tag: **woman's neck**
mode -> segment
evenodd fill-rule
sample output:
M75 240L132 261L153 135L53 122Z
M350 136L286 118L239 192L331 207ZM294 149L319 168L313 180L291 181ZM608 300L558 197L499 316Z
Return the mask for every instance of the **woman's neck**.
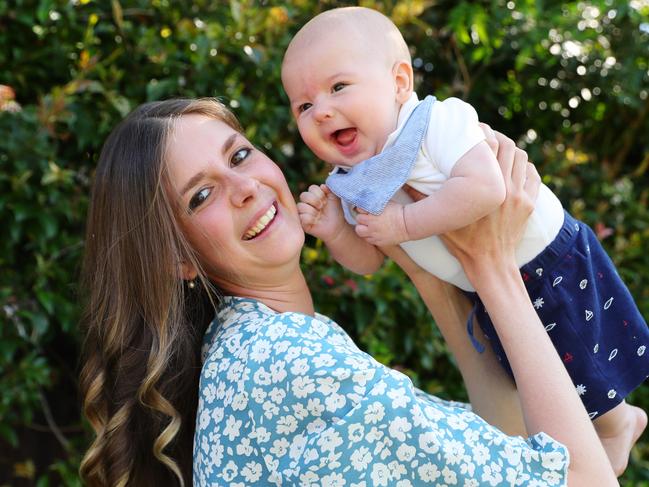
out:
M217 280L217 285L222 289L225 294L230 295L254 299L261 302L270 308L280 313L285 312L297 312L313 316L314 314L314 308L311 294L301 271L296 271L280 279L264 282L255 282L253 286L240 283L224 282Z

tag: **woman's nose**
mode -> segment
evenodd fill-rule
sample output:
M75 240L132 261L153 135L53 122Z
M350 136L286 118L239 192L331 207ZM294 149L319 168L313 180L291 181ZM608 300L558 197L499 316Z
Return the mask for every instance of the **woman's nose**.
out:
M230 198L233 205L239 207L243 206L254 199L259 188L259 182L255 178L245 174L240 174L234 171L233 172L228 183L230 187Z

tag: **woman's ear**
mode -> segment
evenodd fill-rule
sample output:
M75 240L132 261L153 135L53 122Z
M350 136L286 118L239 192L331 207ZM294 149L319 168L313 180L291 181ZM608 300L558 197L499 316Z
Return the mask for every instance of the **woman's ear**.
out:
M180 264L180 277L184 280L189 281L193 281L197 277L198 273L194 265L188 262L184 261Z
M396 91L396 99L398 103L403 104L410 98L414 88L414 76L412 67L410 63L402 60L395 63L393 67L393 76L395 81Z

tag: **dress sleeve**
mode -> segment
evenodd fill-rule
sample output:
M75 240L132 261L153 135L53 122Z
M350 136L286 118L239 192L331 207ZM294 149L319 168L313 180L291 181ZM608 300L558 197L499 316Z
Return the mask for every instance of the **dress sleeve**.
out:
M430 123L425 137L424 148L439 170L448 178L455 164L466 152L485 139L484 135L478 124L479 122L477 113L471 105L457 98L452 97L442 101L436 101L431 108Z
M529 439L507 436L464 407L429 396L416 389L408 377L380 364L356 347L346 334L332 323L293 313L280 315L281 320L259 329L255 339L241 351L236 361L222 364L223 357L216 357L231 379L230 385L213 384L215 391L201 395L203 401L214 398L218 407L205 410L205 418L197 417L199 433L194 455L218 456L218 466L211 459L194 475L211 483L227 481L227 485L401 486L430 485L492 486L507 485L554 486L565 485L568 460L566 448L542 433ZM210 425L202 431L201 420Z

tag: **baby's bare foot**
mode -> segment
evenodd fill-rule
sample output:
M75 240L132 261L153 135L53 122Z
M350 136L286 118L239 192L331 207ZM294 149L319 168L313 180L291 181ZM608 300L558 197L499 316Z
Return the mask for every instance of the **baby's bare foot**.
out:
M623 402L613 409L594 421L593 423L615 473L618 476L622 475L628 464L630 451L644 430L647 425L647 414L641 409Z

